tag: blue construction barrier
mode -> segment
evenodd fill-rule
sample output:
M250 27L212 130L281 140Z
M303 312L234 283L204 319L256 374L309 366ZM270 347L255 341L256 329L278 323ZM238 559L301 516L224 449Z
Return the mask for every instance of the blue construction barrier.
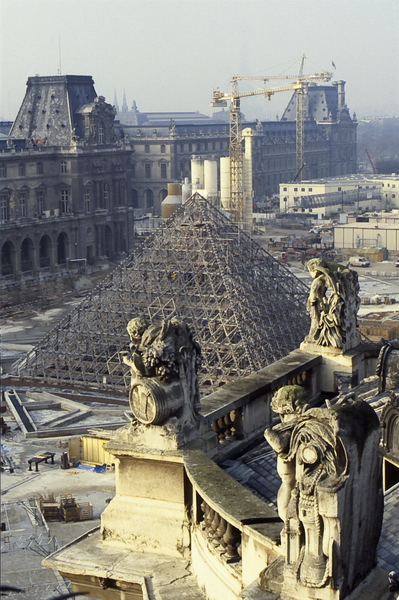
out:
M105 464L101 465L92 465L84 464L77 462L75 465L75 467L83 470L87 470L92 471L98 473L104 472L106 470L106 466Z

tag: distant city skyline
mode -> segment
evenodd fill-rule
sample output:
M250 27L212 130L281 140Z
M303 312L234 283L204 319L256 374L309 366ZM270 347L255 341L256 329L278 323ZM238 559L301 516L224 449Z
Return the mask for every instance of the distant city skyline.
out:
M229 92L231 75L276 75L297 73L302 53L306 55L304 73L332 70L334 80L346 80L346 101L351 113L356 112L358 118L399 115L399 0L299 0L145 0L9 0L0 0L1 13L0 119L14 120L25 93L27 77L37 75L77 74L93 76L97 93L113 104L115 91L121 109L124 90L129 108L135 99L140 112L198 111L210 115L216 110L209 106L213 87ZM248 119L275 119L281 115L290 98L290 91L274 95L270 102L260 97L243 99L242 110ZM265 86L261 81L239 83L242 90ZM270 81L267 86L283 85L283 82Z

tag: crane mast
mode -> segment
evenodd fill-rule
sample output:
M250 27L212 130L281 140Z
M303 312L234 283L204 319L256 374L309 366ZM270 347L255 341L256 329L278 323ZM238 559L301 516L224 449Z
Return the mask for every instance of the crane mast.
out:
M243 158L241 132L241 121L240 98L238 91L237 81L235 79L232 86L232 96L230 110L230 136L229 141L230 163L230 195L231 211L233 222L242 223L244 212L243 184Z

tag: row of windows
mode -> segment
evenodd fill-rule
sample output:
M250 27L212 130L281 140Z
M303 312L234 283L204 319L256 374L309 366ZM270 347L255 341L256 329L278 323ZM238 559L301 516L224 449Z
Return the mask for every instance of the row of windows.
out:
M144 148L145 153L150 153L152 147L152 150L155 150L155 146L151 146L148 144L146 144ZM162 144L160 147L160 152L164 154L165 152L166 154L166 148L165 144Z
M25 219L28 215L27 211L28 207L29 191L18 191L17 202L17 217ZM69 188L61 188L59 191L59 208L62 215L71 212L71 196ZM98 201L98 208L109 209L111 202L110 186L106 182L101 185ZM3 222L10 220L10 193L0 195L0 220ZM46 195L44 190L36 190L36 205L34 208L34 216L43 214L46 208L45 203ZM84 192L84 204L85 212L88 213L93 209L93 192L92 188L88 186ZM121 181L119 187L117 200L119 206L124 206L126 201L126 191L125 182Z
M109 162L105 158L100 161L90 161L88 158L85 163L85 172L89 173L93 167L96 172L103 172L108 170L109 166ZM12 171L14 171L14 165L11 167L5 163L0 163L0 178L5 179L8 175L12 177ZM33 171L29 164L29 174L44 175L44 162L38 161L33 167ZM70 168L68 161L62 159L59 163L59 174L65 174L69 172ZM27 168L26 164L22 162L18 164L17 171L18 176L23 177L27 175ZM120 163L115 163L112 165L120 171L125 166Z
M26 163L18 163L18 176L22 177L26 176ZM66 174L68 171L67 161L61 160L59 166L59 172L62 174ZM40 161L36 163L36 167L35 171L37 175L42 175L44 172L44 164ZM4 164L0 164L0 178L7 179L7 165L3 163Z
M26 218L28 215L28 204L29 194L26 190L18 193L17 202L17 212L16 216L19 218ZM10 194L2 194L0 197L0 221L5 222L10 220ZM59 191L60 211L63 214L70 212L69 203L70 197L70 193L69 189L64 189L64 188ZM45 209L45 195L44 191L36 191L36 205L34 208L34 216L42 215Z
M179 148L180 152L191 152L195 151L196 152L221 149L219 150L228 149L229 143L225 141L221 141L217 142L213 141L211 142L207 142L199 143L201 142L184 144L179 144Z
M151 163L145 163L144 166L144 175L146 179L151 179L153 175L153 164ZM168 176L167 169L167 164L165 163L161 163L160 166L160 178L165 180ZM136 178L136 164L132 162L131 168L131 172L132 178Z
M226 149L228 148L228 142L224 141L215 141L209 142L208 141L201 143L199 142L195 143L179 144L179 148L180 152L207 151L209 150ZM153 152L158 154L158 146L151 145L146 143L144 147L144 152L147 154ZM164 143L160 147L160 153L166 153L166 147Z
M305 193L306 189L305 187L301 187L300 191ZM292 189L294 192L298 192L299 188L297 187L296 187ZM309 192L313 191L313 189L314 188L310 187L308 189ZM338 191L342 191L342 187L338 187L337 190ZM287 191L288 189L289 188L285 187L284 186L283 191ZM364 188L363 187L359 185L358 188L359 190ZM371 187L367 185L366 187L365 185L365 189L369 189ZM376 189L376 186L372 186L372 189Z

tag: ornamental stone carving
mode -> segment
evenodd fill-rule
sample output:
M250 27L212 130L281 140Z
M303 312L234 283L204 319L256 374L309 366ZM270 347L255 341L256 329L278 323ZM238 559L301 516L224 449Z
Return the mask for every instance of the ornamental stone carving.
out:
M152 325L143 318L139 317L133 319L128 323L127 328L131 341L130 345L131 353L124 353L121 360L131 368L131 384L129 396L130 407L135 419L132 426L135 434L141 435L141 439L159 446L160 440L160 431L151 436L148 432L153 426L163 426L162 447L168 447L166 440L169 439L171 447L177 447L199 435L206 425L204 419L199 415L200 403L200 395L197 374L197 370L201 362L201 350L188 326L175 318L157 325Z
M265 437L277 455L278 469L282 482L278 495L278 512L284 524L281 536L282 549L285 560L282 599L309 598L335 600L345 598L371 570L375 566L377 545L381 528L383 505L381 482L381 459L378 451L379 435L379 421L373 409L365 402L348 400L323 408L308 408L305 390L299 386L284 386L273 397L271 408L281 417L281 423L265 431Z
M320 258L314 258L306 264L313 279L307 304L307 309L311 318L311 327L305 342L320 346L329 347L346 351L356 347L361 341L360 335L357 329L357 314L360 303L358 277L357 272L339 264L330 262Z
M390 391L397 389L399 390L399 338L391 341L385 341L380 351L377 364L376 373L379 378L379 392Z

